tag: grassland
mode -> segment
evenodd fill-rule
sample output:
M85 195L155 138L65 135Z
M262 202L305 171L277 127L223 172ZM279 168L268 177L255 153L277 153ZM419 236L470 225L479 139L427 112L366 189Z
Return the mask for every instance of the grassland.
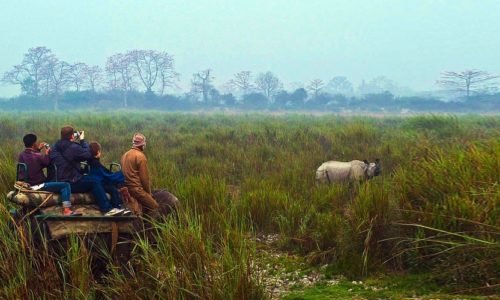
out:
M154 224L158 243L153 245L146 237L138 238L133 258L127 266L121 268L110 262L107 276L99 281L91 275L88 249L75 237L66 256L55 259L46 247L35 249L7 225L9 216L4 208L0 212L0 298L115 298L120 295L132 299L263 299L275 296L267 278L275 276L274 266L279 266L285 274L319 274L322 279L310 285L300 283L287 287L288 294L279 294L290 299L339 298L403 298L418 295L447 298L447 293L486 295L498 295L500 262L499 223L500 179L500 118L496 116L425 116L406 118L384 118L292 115L286 116L242 115L237 116L151 113L127 113L101 114L83 112L67 114L32 114L0 115L0 196L10 190L14 181L16 156L23 149L21 137L28 132L35 132L40 139L54 144L61 126L69 124L86 131L87 140L98 140L103 146L105 162L118 161L121 154L129 148L132 134L138 130L148 137L147 153L154 186L166 188L180 198L184 208L179 217ZM363 184L318 186L315 181L315 169L326 160L382 159L383 175ZM257 237L270 235L276 238L263 246ZM3 195L0 202L10 208Z

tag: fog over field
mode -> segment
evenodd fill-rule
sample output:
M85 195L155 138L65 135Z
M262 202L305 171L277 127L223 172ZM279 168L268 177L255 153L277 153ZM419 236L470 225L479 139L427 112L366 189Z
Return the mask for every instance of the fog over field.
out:
M88 1L83 2L51 1L8 1L3 3L0 18L2 25L0 60L1 79L0 99L23 95L48 96L52 108L54 98L76 102L66 93L70 91L118 92L125 89L128 98L142 102L139 94L147 92L145 97L170 95L181 102L206 102L228 106L233 102L268 108L273 102L275 108L298 108L308 102L307 106L322 110L326 104L339 110L355 110L363 105L346 105L351 96L361 101L367 95L390 93L394 98L413 97L429 100L462 101L472 96L497 95L500 64L498 57L500 22L497 17L500 6L498 1L319 1L152 1L144 2ZM171 64L166 82L160 83L157 74L152 74L153 82L149 87L131 61L131 83L113 82L114 71L109 68L111 61L124 66L117 53L129 59L131 53L138 50L167 54ZM36 84L43 85L43 78L33 79L32 66L26 66L26 56L38 46L48 51L40 63L51 65L47 60L54 59L52 67L59 70L60 83L48 78L45 91ZM85 67L95 67L99 76L95 85L89 83ZM498 108L498 95L480 107L486 111ZM78 106L96 98L114 99L108 95L86 96ZM414 104L396 106L395 111L414 110ZM19 73L15 66L31 67L31 74ZM390 102L394 99L386 95L374 101ZM446 107L441 110L467 111L471 106L459 109ZM73 83L79 75L81 84ZM154 56L143 57L143 63ZM348 100L335 96L344 95ZM377 108L385 106L378 103Z

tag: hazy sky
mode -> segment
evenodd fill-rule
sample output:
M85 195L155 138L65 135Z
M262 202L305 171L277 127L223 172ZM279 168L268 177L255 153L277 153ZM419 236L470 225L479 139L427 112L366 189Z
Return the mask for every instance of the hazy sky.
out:
M210 67L219 86L240 70L249 70L255 73L271 70L287 84L294 82L307 82L318 77L326 82L336 75L345 75L357 86L362 79L368 80L379 75L384 75L404 86L419 90L435 89L434 83L441 71L472 68L486 70L492 73L500 74L500 1L494 0L395 0L297 1L287 0L167 1L116 1L94 0L74 1L28 0L0 0L0 70L2 74L20 61L29 47L47 46L61 59L71 63L79 61L103 66L108 55L133 49L151 49L167 51L174 56L176 68L181 75L182 86L187 86L193 73ZM0 96L9 96L20 93L18 87L0 85Z

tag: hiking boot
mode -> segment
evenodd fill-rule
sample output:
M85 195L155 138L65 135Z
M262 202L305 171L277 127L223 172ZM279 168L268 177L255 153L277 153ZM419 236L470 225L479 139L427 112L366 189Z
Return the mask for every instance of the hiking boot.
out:
M111 210L106 213L105 212L105 216L118 216L122 214L124 210L125 209L112 208Z
M66 216L81 216L82 214L78 212L76 212L72 210L68 207L64 207L63 211L63 215Z

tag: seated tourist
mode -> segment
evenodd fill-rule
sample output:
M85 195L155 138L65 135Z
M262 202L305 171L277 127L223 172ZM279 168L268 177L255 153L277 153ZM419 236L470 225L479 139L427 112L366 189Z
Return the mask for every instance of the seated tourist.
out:
M124 210L113 204L108 200L102 183L92 177L82 174L80 164L92 158L88 143L84 141L85 136L83 131L76 131L70 126L66 126L61 129L61 139L55 144L54 149L49 153L51 164L56 165L58 181L66 182L70 184L72 192L77 193L92 193L99 208L105 216L111 216L122 215Z
M71 201L70 203L71 189L70 184L66 182L54 182L48 181L42 169L49 167L49 154L51 150L48 144L43 143L37 144L37 136L31 133L24 135L23 140L25 147L24 151L19 154L18 162L26 164L27 168L27 174L22 174L25 178L26 182L33 186L36 185L42 185L40 189L41 190L60 194L62 200L63 210L63 215L68 216L82 215L71 210Z
M131 196L135 198L140 203L144 209L146 214L152 217L158 216L159 210L159 204L153 197L151 191L150 180L147 162L147 158L144 152L146 145L146 137L140 133L135 133L132 139L132 148L124 154L122 155L121 162L123 173L125 177L125 184Z
M124 181L125 179L121 171L116 172L112 172L107 168L100 162L101 154L101 145L97 142L91 142L89 146L92 158L87 161L90 167L88 176L98 181L103 185L104 189L111 197L111 203L114 207L118 207L122 208L122 203L119 192L117 187L124 185ZM125 209L122 215L130 215L131 211Z

